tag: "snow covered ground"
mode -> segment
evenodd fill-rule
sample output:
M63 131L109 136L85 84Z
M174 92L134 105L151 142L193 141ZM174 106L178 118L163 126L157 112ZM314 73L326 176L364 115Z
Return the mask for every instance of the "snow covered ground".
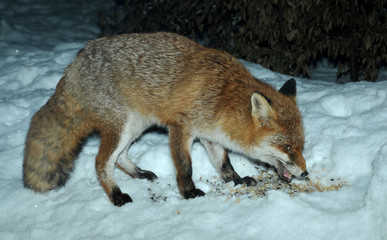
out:
M156 173L160 178L153 182L134 179L117 170L115 174L121 188L133 198L133 202L120 208L112 206L97 180L93 163L99 146L98 136L91 136L78 157L72 177L64 188L44 194L37 194L24 188L22 182L22 170L24 141L31 117L47 100L51 95L65 68L87 41L97 36L98 32L96 14L102 6L109 6L108 1L101 0L91 1L67 0L53 1L1 0L0 5L0 189L0 239L247 239L387 239L387 81L375 83L362 82L340 85L324 80L324 69L319 69L320 78L313 81L298 78L298 102L303 115L306 138L304 153L310 175L310 182L297 180L290 186L279 182L273 169L260 165L256 165L239 155L231 153L231 160L241 176L252 175L263 180L260 186L252 189L222 183L207 157L205 150L198 142L193 145L194 180L197 186L207 193L205 197L188 200L181 199L176 185L175 172L169 152L167 135L162 132L149 132L132 145L128 154L141 167ZM269 71L259 65L243 62L255 76L279 88L290 77ZM328 76L332 71L326 70Z

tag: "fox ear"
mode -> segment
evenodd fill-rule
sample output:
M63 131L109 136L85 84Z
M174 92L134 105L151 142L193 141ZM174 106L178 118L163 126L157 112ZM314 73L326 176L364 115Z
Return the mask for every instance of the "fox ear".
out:
M251 97L252 115L254 118L259 120L268 119L273 115L273 111L271 105L270 106L271 101L265 96L261 93L257 92L254 92Z
M292 97L296 97L296 82L293 77L292 79L289 80L280 88L279 92L287 96Z

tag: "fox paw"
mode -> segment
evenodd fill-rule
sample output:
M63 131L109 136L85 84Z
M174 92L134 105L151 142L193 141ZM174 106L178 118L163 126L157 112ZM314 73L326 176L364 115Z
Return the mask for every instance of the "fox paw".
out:
M129 202L133 202L132 201L131 197L127 194L126 193L122 193L120 189L114 189L112 194L111 197L112 201L114 205L119 207Z
M243 185L244 184L246 184L248 186L253 186L257 185L257 182L254 178L246 176L247 177L242 178Z
M150 171L142 170L139 174L139 178L142 179L146 179L150 181L153 181L158 178L157 175Z
M254 178L246 176L247 177L235 179L233 180L235 185L244 184L248 186L253 186L257 185L257 181Z
M185 199L188 199L197 197L201 197L205 195L205 194L202 190L198 189L193 189L191 190L183 192L185 193L183 194Z

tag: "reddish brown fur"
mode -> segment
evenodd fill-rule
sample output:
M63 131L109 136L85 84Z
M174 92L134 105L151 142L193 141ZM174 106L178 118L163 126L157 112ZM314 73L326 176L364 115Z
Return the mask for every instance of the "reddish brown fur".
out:
M200 138L225 180L237 183L255 183L252 178L240 178L232 167L224 147L240 152L254 158L260 146L269 154L273 145L278 146L283 153L282 145L292 145L295 154L291 164L305 171L305 163L301 152L304 141L301 119L294 96L283 94L256 79L233 57L217 50L205 48L194 42L179 35L167 33L131 34L93 40L82 50L66 70L53 96L33 117L27 138L24 162L24 185L42 193L65 183L72 168L76 150L81 140L93 131L100 132L101 144L96 160L96 171L101 184L112 202L119 206L132 200L127 194L122 193L114 181L112 172L115 164L132 176L153 180L156 176L151 172L140 169L127 159L125 151L132 141L140 135L143 130L154 124L168 127L171 152L177 171L177 181L182 195L186 198L205 195L202 191L196 189L191 178L192 173L190 151L191 144L195 138ZM257 112L252 112L253 105L252 98L256 91L261 95L260 100L255 99ZM269 110L267 115L260 113L260 107Z

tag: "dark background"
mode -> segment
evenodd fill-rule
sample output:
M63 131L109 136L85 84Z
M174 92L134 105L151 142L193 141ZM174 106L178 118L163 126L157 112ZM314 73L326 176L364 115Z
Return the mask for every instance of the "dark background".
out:
M350 75L350 81L358 81L362 80L373 81L377 79L379 68L387 63L387 1L369 0L362 1L346 0L315 1L305 0L228 0L187 1L175 0L115 0L120 7L113 12L102 12L99 17L99 24L103 36L123 33L168 31L178 33L199 42L204 45L226 51L237 57L260 64L274 71L297 76L310 77L309 66L324 57L335 63L338 78L344 74Z

